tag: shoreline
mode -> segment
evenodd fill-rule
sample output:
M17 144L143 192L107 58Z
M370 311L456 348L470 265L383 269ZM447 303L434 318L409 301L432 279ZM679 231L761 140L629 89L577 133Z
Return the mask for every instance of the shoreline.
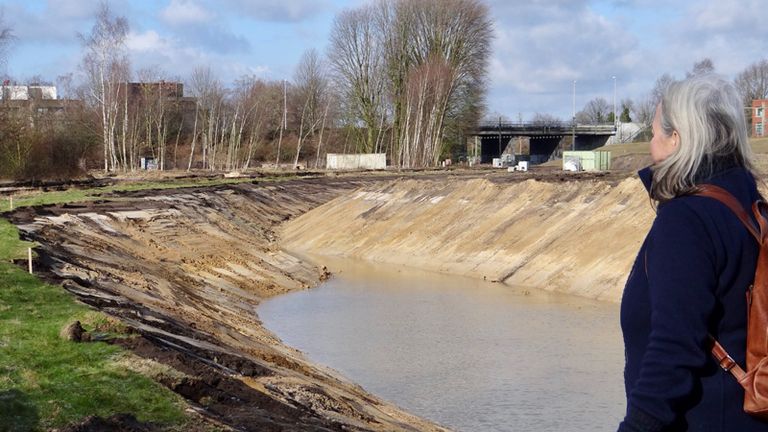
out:
M124 321L141 336L118 342L141 357L156 359L180 372L185 378L163 382L204 414L228 426L245 430L368 430L441 431L446 429L410 414L373 396L329 369L310 363L301 353L281 343L260 321L254 307L263 299L315 285L322 278L322 271L279 251L275 227L341 193L360 187L360 180L293 180L264 186L245 185L131 194L128 200L70 204L25 208L6 215L15 223L24 239L39 242L37 266L81 301Z
M284 344L262 324L254 309L264 299L314 286L325 277L324 271L283 250L292 250L284 234L306 218L317 217L336 207L341 219L327 218L336 236L351 215L376 214L369 207L350 214L344 200L370 192L376 194L406 186L405 195L390 201L396 205L427 207L452 198L433 199L433 190L446 197L456 185L468 184L472 194L459 199L475 199L479 184L490 192L539 184L546 188L570 190L592 184L618 188L627 176L614 174L570 176L559 173L518 176L475 172L416 176L384 175L302 179L277 183L224 185L192 188L115 193L100 201L29 207L5 214L19 229L24 239L39 242L37 268L47 268L50 276L81 301L124 321L142 336L120 343L140 356L157 359L185 375L183 379L162 382L203 413L221 423L246 430L269 428L293 430L447 430L410 414L370 394L331 369L310 363L303 354ZM441 256L424 249L406 256L421 258L410 261L423 269L451 274L456 272L421 265L425 257L441 262ZM434 235L434 223L425 225L428 236ZM380 199L363 201L374 206L381 204ZM367 261L383 261L364 255L358 256ZM383 223L388 220L375 215L372 220ZM482 273L469 273L463 276L476 277ZM412 192L417 199L405 199ZM385 254L389 243L383 242Z

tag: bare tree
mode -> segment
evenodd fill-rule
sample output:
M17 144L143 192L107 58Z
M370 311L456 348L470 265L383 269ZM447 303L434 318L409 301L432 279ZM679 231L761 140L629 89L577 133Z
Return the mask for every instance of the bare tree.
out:
M691 71L686 72L686 78L689 78L693 76L716 72L715 71L715 67L713 61L709 58L703 58L703 59L694 63L692 67Z
M188 169L191 169L197 138L201 138L202 162L203 168L216 169L216 153L221 134L221 120L225 94L224 88L220 82L213 74L210 67L197 67L193 72L190 80L191 94L197 98L196 119L194 123L193 140L191 148Z
M577 123L597 124L609 122L609 115L612 111L609 103L603 97L599 97L589 101L580 112L577 113L576 117Z
M14 37L11 26L5 26L4 17L2 11L0 11L0 68L4 67L6 63L7 52L8 48L15 37Z
M104 171L115 170L125 166L125 157L121 158L116 148L115 137L118 120L118 112L120 108L120 83L126 81L129 74L129 65L125 43L129 29L127 20L123 17L114 17L107 3L101 3L96 16L96 21L89 35L78 35L86 51L82 64L84 70L88 78L89 96L95 103L100 112L102 142L104 149Z
M633 106L632 116L636 121L641 123L648 127L650 126L652 122L654 117L657 104L652 96L649 93L649 95Z
M420 0L380 0L375 9L375 16L380 42L384 52L388 94L392 115L391 148L394 161L402 166L437 164L440 157L446 150L445 130L447 126L454 135L462 135L461 130L477 120L482 109L487 63L489 58L492 27L486 6L476 0L447 0L439 2Z
M535 113L531 121L533 125L538 127L545 126L559 126L563 124L563 121L559 118L550 114L542 113Z
M383 55L383 48L375 24L375 6L367 5L359 8L345 11L336 16L330 36L329 58L335 77L336 84L342 91L350 109L362 122L366 129L366 137L361 150L368 153L374 149L375 131L379 121L385 81Z
M745 106L751 106L752 100L757 99L763 99L768 98L768 59L762 59L750 65L736 76L735 80L735 84L739 91L743 99Z
M327 106L327 94L328 82L325 67L316 50L310 49L303 54L296 69L294 79L295 86L293 91L297 106L301 106L301 115L299 121L299 128L294 166L298 165L301 150L305 140L314 135L323 118L323 106Z
M669 85L675 81L674 77L668 73L665 73L656 79L650 96L655 110L655 107L661 100Z
M283 87L282 82L264 82L260 80L253 80L249 85L247 106L252 110L245 127L247 136L243 138L247 143L247 149L242 167L246 170L250 165L252 160L260 149L263 150L265 145L273 134L274 130L278 129L283 122Z

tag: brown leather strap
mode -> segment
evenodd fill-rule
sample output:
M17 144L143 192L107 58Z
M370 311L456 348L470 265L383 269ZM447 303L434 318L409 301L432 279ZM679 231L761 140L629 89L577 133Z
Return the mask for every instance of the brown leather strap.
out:
M754 203L752 210L757 217L759 226L755 226L748 213L735 197L724 189L714 185L707 184L699 186L695 195L710 197L719 201L731 209L734 214L738 217L750 233L755 237L759 244L763 244L763 235L768 233L764 218L760 217L760 211L758 203ZM719 342L710 335L711 353L721 368L730 373L741 383L746 374L742 368L738 365Z
M738 217L753 236L760 242L762 239L750 217L748 213L735 197L724 189L715 185L705 184L698 187L698 191L694 195L705 196L716 199L731 209L734 214Z
M742 368L738 365L722 346L722 345L713 338L711 338L712 347L711 352L720 367L726 371L731 373L740 383L746 374Z
M724 189L715 185L705 184L698 187L698 191L694 195L705 196L716 199L731 209L742 222L751 234L757 239L758 243L762 243L762 239L748 213L735 197Z

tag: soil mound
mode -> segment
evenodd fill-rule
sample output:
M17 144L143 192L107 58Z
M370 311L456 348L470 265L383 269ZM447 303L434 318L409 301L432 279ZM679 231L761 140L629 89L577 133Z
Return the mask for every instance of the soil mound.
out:
M150 423L144 423L140 422L131 414L117 414L107 418L103 418L98 416L90 416L78 423L66 427L60 430L60 432L104 432L108 431L119 432L153 432L162 430L156 426Z

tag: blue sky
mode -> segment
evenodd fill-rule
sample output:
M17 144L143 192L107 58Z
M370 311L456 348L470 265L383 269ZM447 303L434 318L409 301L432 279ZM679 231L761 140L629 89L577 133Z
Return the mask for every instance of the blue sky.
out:
M488 114L525 119L540 111L568 120L571 115L573 83L576 79L576 110L596 96L613 102L613 76L616 76L617 98L643 98L663 72L681 78L696 60L711 57L718 72L732 78L751 63L768 56L768 27L761 21L767 6L763 0L597 0L485 0L494 22L495 37L489 73ZM226 84L246 74L271 79L290 79L299 57L307 48L325 52L333 18L339 11L366 3L362 0L114 0L109 3L115 13L127 17L131 30L128 42L133 69L159 67L168 77L185 80L196 66L209 65ZM4 72L21 83L37 74L50 82L67 72L77 74L82 52L77 33L88 34L99 2L95 0L0 0L4 23L12 27L17 38L9 53Z

